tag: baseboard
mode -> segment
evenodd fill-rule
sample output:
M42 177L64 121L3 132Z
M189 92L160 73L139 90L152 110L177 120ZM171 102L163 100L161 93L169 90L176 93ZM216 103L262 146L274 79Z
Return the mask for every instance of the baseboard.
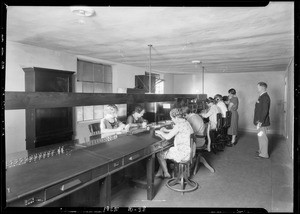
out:
M241 132L256 133L257 133L257 130L255 129L250 129L244 128L246 129L240 129L237 131ZM268 133L271 134L283 136L282 133L281 135L279 130L268 129Z

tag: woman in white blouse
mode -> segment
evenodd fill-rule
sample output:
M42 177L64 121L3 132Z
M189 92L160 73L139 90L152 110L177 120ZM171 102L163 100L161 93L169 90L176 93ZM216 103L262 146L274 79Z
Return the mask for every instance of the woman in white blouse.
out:
M222 99L223 99L222 95L218 94L217 93L214 97L214 98L216 102L217 107L220 109L220 113L222 113L222 117L225 118L226 118L226 113L228 110L225 103L224 103Z
M216 129L217 123L217 114L220 113L221 113L219 108L218 107L215 103L215 100L213 98L209 97L206 101L206 102L209 107L208 111L206 112L201 113L200 115L205 118L209 118L210 129Z

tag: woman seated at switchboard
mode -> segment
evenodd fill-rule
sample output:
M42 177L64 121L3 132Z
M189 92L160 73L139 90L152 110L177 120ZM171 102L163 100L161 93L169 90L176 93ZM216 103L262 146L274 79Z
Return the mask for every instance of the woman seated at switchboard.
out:
M224 103L222 95L218 94L217 93L214 97L214 98L216 102L217 107L219 108L221 113L222 113L222 117L225 118L226 118L226 113L228 110L225 103Z
M138 105L138 107L137 105L131 115L128 116L127 120L127 124L130 124L130 128L133 127L142 128L140 127L145 128L147 124L147 120L144 119L143 116L145 112L145 110L142 106Z
M175 124L172 129L167 129L164 127L159 130L156 130L155 133L163 139L169 140L174 137L174 146L164 151L157 153L157 157L160 165L156 177L160 177L169 178L171 177L168 171L167 166L166 159L172 159L177 162L185 161L190 159L191 149L195 149L190 147L190 136L194 131L189 123L184 117L182 110L179 108L175 108L170 111L170 116L172 120Z
M101 119L100 123L101 133L103 137L109 136L114 134L118 134L123 132L127 132L129 128L129 126L127 126L120 121L117 117L118 117L118 108L116 105L112 104L113 105L109 105L105 106L104 113L104 118Z
M216 129L217 125L217 114L221 112L217 105L216 106L216 102L213 98L209 97L206 101L207 106L208 104L209 109L207 111L203 111L200 115L205 118L209 118L210 131Z
M204 122L202 118L197 114L193 113L188 106L186 106L182 108L183 113L186 119L190 124L194 131L195 135L204 136L208 135L207 134L207 127ZM204 147L205 145L205 138L196 138L196 146L199 147Z

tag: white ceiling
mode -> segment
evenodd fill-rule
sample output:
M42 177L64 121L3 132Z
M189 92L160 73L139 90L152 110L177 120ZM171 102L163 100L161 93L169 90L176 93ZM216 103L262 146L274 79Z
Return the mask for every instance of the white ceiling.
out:
M153 44L151 57L153 70L170 73L195 73L200 69L190 62L199 59L207 72L240 72L285 71L294 51L294 2L273 2L265 7L94 7L96 14L91 17L81 17L72 13L69 7L26 7L16 6L8 7L7 18L7 40L66 52L77 55L82 55L137 66L147 69L149 64L149 44Z

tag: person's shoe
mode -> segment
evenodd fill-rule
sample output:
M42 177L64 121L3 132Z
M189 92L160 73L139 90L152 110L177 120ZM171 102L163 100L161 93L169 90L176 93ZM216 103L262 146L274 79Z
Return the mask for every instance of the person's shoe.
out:
M163 178L164 177L164 173L162 171L158 170L159 171L155 174L155 178Z
M238 141L237 142L237 138L233 144L234 145L236 145Z
M225 144L227 147L232 147L233 145L233 143L229 143Z
M269 157L265 157L258 155L256 155L255 158L258 159L269 159Z
M169 178L173 177L169 174L165 175L164 174L163 178Z
M156 173L155 178L163 178L165 177L161 174L157 174Z

